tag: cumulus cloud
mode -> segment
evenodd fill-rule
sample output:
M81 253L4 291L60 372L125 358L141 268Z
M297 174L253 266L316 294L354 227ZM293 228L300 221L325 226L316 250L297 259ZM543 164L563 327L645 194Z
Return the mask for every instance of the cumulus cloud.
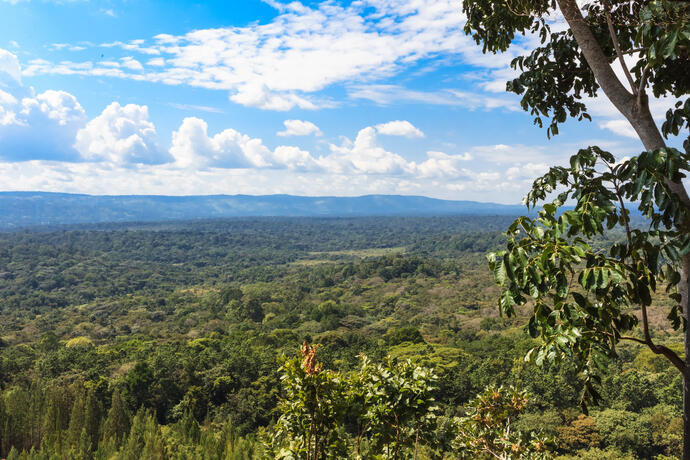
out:
M168 162L173 158L158 147L156 130L154 125L149 119L147 107L133 104L122 106L118 102L113 102L97 117L88 122L86 126L77 133L76 140L76 147L82 154L85 159L96 161L107 161L118 164L156 164Z
M400 175L411 171L412 165L401 156L395 153L389 152L379 145L376 128L372 127L366 127L358 132L354 142L348 140L342 146L330 145L332 154L321 160L330 171L344 172L348 171L372 174L387 174Z
M398 120L376 125L375 127L379 134L407 137L408 138L420 138L424 137L424 133L409 122L405 120Z
M185 168L222 168L226 169L253 168L259 169L266 168L286 169L307 171L319 169L319 166L310 153L297 147L289 146L278 146L272 151L264 145L261 139L251 137L231 129L227 129L213 136L209 136L207 122L198 118L191 117L184 119L179 129L173 133L173 140L170 152L174 157L176 165Z
M298 120L285 120L283 123L285 127L285 130L277 132L276 134L283 137L290 136L300 136L315 135L320 136L322 133L320 129L313 123L308 121Z
M603 129L607 129L621 136L635 139L639 139L637 134L632 127L628 121L624 119L615 119L600 123L600 127Z
M155 127L148 117L148 108L132 104L123 106L115 102L111 104L97 117L87 123L86 113L75 97L67 92L50 90L34 96L32 89L23 86L20 78L21 70L15 55L0 49L0 158L10 161L50 160L57 161L97 161L118 164L154 164L169 161L173 158L158 147Z
M283 167L295 171L322 171L323 168L319 161L315 160L309 152L293 146L277 146L273 153L273 157L274 165L278 167Z
M12 161L22 161L35 159L73 161L79 161L80 155L73 147L76 133L86 120L85 112L74 96L62 91L49 90L36 96L19 98L1 90L0 97L0 158Z
M382 145L383 136L422 138L425 134L408 120L395 120L359 129L352 141L346 138L340 145L329 144L327 153L318 156L298 146L288 145L266 146L261 139L229 128L210 134L208 124L200 118L185 118L172 135L172 144L168 152L159 146L156 129L144 105L112 103L90 122L75 96L61 91L47 91L36 96L31 89L23 86L21 69L15 56L0 50L0 174L8 178L6 189L27 189L73 191L96 193L288 193L319 194L408 193L427 194L434 189L438 196L454 197L462 191L464 198L496 199L501 192L521 193L529 180L542 171L549 153L539 148L517 145L477 146L455 154L431 150L421 159L413 161ZM260 105L309 107L312 99L301 101L304 92L297 90L277 91L263 83L259 91L265 99ZM133 58L112 60L110 65L97 68L84 64L81 69L115 76L137 71L135 61L147 71L150 67ZM320 129L310 121L287 119L280 135L320 135ZM175 46L180 37L158 37L159 46ZM463 99L448 90L432 97ZM61 63L65 72L75 72L75 63ZM298 14L294 4L280 14ZM145 46L137 41L126 44L132 48ZM237 84L234 95L241 94L242 83ZM202 110L198 107L178 105L182 109ZM496 191L494 196L486 195L489 190ZM479 107L491 105L485 101Z
M473 159L472 155L467 153L456 155L450 155L443 152L433 151L427 152L428 159L416 166L416 170L419 175L423 177L454 178L462 176L471 176L472 172L466 168L466 163Z
M209 167L239 168L260 167L268 166L267 157L269 153L260 140L254 140L232 129L228 129L212 137L208 136L208 125L204 120L194 117L189 117L184 119L179 129L172 134L172 144L170 151L179 166L200 168Z

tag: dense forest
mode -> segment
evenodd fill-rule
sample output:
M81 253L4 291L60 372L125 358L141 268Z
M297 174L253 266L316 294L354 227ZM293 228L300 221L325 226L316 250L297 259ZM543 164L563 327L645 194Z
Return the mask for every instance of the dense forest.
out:
M582 379L568 363L536 367L523 360L534 343L524 331L522 317L500 318L496 306L498 292L484 255L502 244L511 217L423 218L277 218L212 220L195 222L45 227L0 234L0 458L178 458L221 459L287 458L413 458L426 459L485 458L502 449L510 454L501 458L619 459L676 459L682 444L681 377L665 359L636 344L622 346L598 389L602 399L597 405L581 406ZM676 332L664 328L665 306L661 301L649 310L657 341L680 351L683 342Z

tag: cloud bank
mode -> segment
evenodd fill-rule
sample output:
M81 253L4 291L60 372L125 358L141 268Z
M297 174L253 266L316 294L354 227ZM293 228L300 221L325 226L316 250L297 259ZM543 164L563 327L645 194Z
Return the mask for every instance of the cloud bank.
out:
M506 66L511 58L510 53L496 57L485 57L471 39L462 32L464 19L455 0L360 0L344 6L330 1L311 6L295 1L289 3L269 2L276 10L276 16L267 24L253 24L243 27L225 27L197 30L181 35L160 34L147 40L105 43L99 46L122 50L127 56L111 61L54 62L42 59L31 60L24 73L29 76L47 74L108 76L175 85L183 85L228 91L230 100L241 105L281 111L297 108L310 109L333 106L334 102L314 95L332 85L356 82L365 83L395 75L423 60L444 55L462 56L466 62L490 68Z

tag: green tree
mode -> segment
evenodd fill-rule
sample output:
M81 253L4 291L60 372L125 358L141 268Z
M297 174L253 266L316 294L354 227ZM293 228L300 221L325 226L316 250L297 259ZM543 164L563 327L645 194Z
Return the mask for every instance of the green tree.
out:
M281 368L282 374L282 385L286 397L279 402L280 417L277 423L273 443L277 450L275 458L317 460L345 457L346 447L343 437L339 435L338 428L344 414L346 397L344 379L341 374L324 369L316 360L316 346L312 347L305 341L301 350L303 358L295 357L287 360Z
M364 357L358 380L354 382L351 392L361 392L363 403L363 412L364 426L373 446L384 458L393 459L403 458L404 449L412 449L416 453L420 444L428 441L436 425L437 407L433 396L436 389L437 375L430 369L415 365L408 360L395 362L389 358L382 364L373 364L368 358Z
M456 420L458 434L454 443L461 458L478 459L499 459L503 460L520 459L545 459L550 458L547 440L533 433L523 433L512 428L512 423L525 408L528 402L527 393L514 388L496 387L489 387L468 403L466 416Z
M77 387L75 390L75 398L72 407L67 435L67 439L70 446L75 446L79 444L80 439L85 428L85 396L83 388Z
M103 409L102 404L98 397L96 390L93 388L89 388L85 402L84 427L86 435L86 441L90 451L95 450L100 439L100 430L103 413Z
M690 98L670 106L660 131L650 113L648 95L670 96L671 102L690 94L690 2L667 0L594 0L581 5L575 0L466 0L462 7L467 17L465 29L488 52L503 52L522 34L531 33L541 41L529 55L516 58L511 65L521 74L507 85L507 89L522 96L521 106L535 116L535 123L543 125L543 117L550 118L547 135L553 135L567 118L590 119L583 96L604 96L626 118L639 137L646 151L619 164L613 156L597 147L585 148L571 158L569 167L555 167L535 182L525 201L531 208L557 191L556 199L544 205L537 218L520 218L509 228L507 250L492 254L489 261L498 283L505 287L499 301L501 312L512 316L516 306L530 302L533 308L528 328L532 336L541 337L543 345L531 355L538 363L567 356L574 359L587 375L586 394L596 396L597 371L605 369L607 357L614 356L619 340L634 340L669 359L684 377L684 460L690 460L690 329L684 328L690 316L690 199L682 181L689 169L690 137L683 142L684 152L668 146L665 141L690 125ZM669 317L675 329L685 329L685 357L656 342L649 327L648 312L654 291L663 286L673 304ZM625 241L612 244L607 252L597 251L592 240L617 226L624 227ZM641 230L630 225L630 205L636 206L648 219L649 229ZM639 323L632 309L638 309L642 325L641 337L624 335ZM556 30L551 19L559 11L569 27ZM622 67L625 81L621 83L612 66L615 61ZM563 212L560 208L571 199L576 209ZM635 65L629 68L624 57L634 55Z
M140 361L135 364L134 368L129 371L125 377L125 382L126 394L134 410L138 410L141 406L146 404L150 397L150 388L154 381L154 377L152 371L146 362Z
M599 446L601 442L601 437L594 418L581 413L576 419L572 420L569 424L560 426L557 429L559 436L559 447L566 450L573 450L588 449Z
M111 400L111 406L107 413L107 416L104 422L103 435L103 439L106 443L111 442L118 447L130 431L130 421L131 417L122 396L119 388L115 388Z

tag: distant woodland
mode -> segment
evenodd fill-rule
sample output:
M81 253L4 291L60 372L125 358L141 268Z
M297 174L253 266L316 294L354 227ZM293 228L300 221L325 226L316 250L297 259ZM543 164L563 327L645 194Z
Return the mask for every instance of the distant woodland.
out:
M524 331L520 314L510 319L498 317L498 292L484 255L502 245L511 217L254 218L168 223L100 225L42 228L0 234L0 458L56 459L61 458L188 458L213 459L296 458L410 458L426 459L493 458L488 450L501 448L501 439L522 458L601 459L674 459L682 445L681 378L669 362L636 344L625 344L598 387L600 404L581 406L582 379L567 362L540 368L523 361L534 342ZM657 341L680 351L683 340L674 331L657 327ZM653 325L666 325L663 300L649 309Z

